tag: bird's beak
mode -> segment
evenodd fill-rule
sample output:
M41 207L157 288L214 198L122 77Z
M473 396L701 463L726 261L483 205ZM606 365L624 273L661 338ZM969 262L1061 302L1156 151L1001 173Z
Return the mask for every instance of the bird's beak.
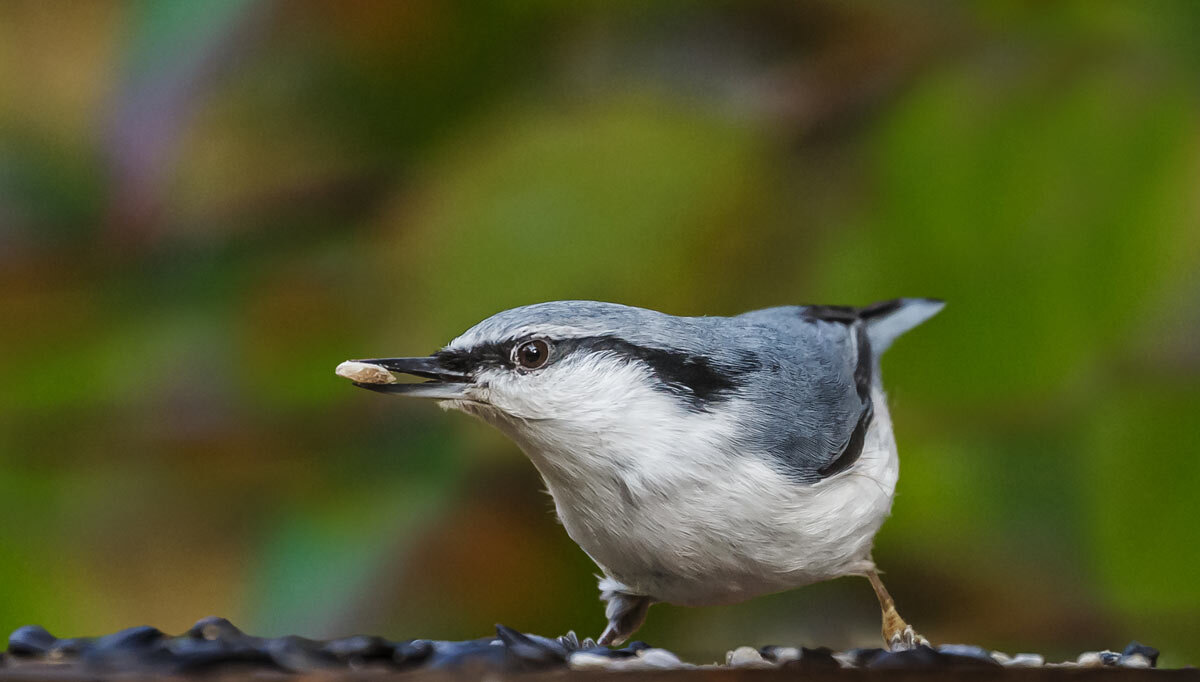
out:
M471 377L466 373L444 367L436 356L427 357L367 359L355 361L379 366L391 372L407 374L431 380L423 383L378 384L354 382L355 386L382 393L403 395L413 397L446 400L466 399L466 391L471 385Z

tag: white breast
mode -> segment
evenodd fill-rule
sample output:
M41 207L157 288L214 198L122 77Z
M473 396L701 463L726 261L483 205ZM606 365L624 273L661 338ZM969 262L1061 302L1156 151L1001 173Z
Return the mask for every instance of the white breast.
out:
M517 441L543 475L565 529L608 575L633 592L683 606L733 602L868 569L873 537L889 513L899 468L886 398L878 388L874 392L875 415L859 459L850 469L814 485L799 484L774 468L768 458L735 451L726 437L737 430L720 422L737 411L688 412L677 401L654 390L621 396L626 409L619 419L569 420L532 424L478 411Z

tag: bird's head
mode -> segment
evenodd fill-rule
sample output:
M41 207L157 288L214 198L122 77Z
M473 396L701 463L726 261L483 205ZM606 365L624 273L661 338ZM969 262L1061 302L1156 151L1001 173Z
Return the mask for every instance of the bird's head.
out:
M634 307L589 301L557 301L506 310L480 322L434 354L426 357L363 360L390 370L428 379L425 383L357 384L375 391L441 401L443 406L477 415L521 440L551 437L569 446L571 438L603 438L606 431L644 429L644 425L678 421L706 412L735 395L746 373L756 367L754 355L723 342L714 318L681 318Z

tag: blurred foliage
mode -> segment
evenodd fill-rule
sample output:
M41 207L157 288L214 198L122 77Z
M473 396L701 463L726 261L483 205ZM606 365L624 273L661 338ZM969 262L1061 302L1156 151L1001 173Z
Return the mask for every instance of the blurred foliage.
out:
M0 631L35 621L64 636L100 632L145 622L173 631L213 613L265 634L379 631L395 637L479 637L496 621L532 631L596 633L602 624L590 563L557 526L533 470L504 438L461 416L352 390L331 371L344 358L428 352L491 312L540 300L595 297L686 314L724 314L789 302L862 303L902 295L946 297L948 310L897 345L885 362L904 465L894 516L879 536L877 555L905 615L932 638L1059 655L1139 639L1163 648L1168 666L1200 660L1200 595L1196 492L1200 484L1199 224L1198 5L1185 2L733 2L669 3L223 2L7 2L0 7L0 331ZM735 643L874 644L878 615L865 582L850 578L725 608L656 608L641 636L702 660Z

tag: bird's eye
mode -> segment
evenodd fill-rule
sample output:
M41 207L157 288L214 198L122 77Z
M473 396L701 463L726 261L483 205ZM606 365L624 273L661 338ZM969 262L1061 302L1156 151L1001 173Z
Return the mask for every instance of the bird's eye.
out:
M550 347L546 341L538 339L522 343L514 348L513 354L515 363L526 369L537 369L545 365L550 356Z

